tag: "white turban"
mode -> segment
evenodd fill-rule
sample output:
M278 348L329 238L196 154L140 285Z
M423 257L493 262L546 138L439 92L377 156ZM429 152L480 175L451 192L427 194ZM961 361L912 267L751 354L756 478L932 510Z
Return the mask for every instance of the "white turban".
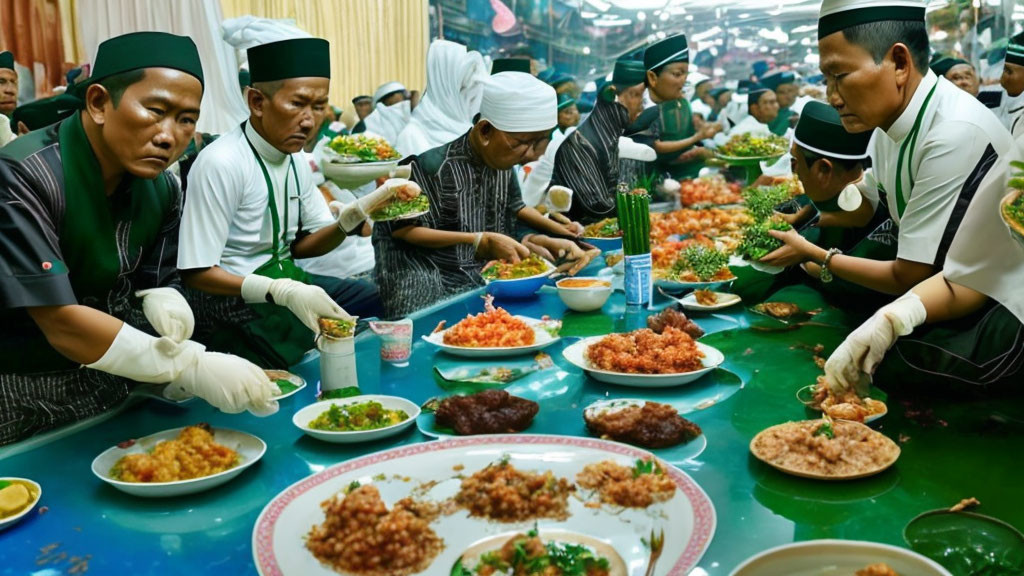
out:
M519 72L503 72L489 77L485 83L480 108L481 119L487 120L498 129L507 132L534 132L553 129L557 124L557 96L553 88L530 74Z
M377 89L373 97L373 104L376 106L381 99L395 92L401 91L406 92L406 87L398 81L392 81L394 82L389 82L382 85Z

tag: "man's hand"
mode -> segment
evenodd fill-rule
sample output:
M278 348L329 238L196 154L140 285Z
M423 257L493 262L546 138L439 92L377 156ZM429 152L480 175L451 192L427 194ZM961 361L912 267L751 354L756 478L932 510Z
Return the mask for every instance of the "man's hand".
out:
M477 247L476 254L477 258L484 260L504 260L513 263L517 263L522 259L528 257L530 253L529 249L524 246L512 238L498 233L488 232L484 232Z
M794 229L784 231L768 230L769 235L784 243L780 249L762 258L761 262L768 264L768 259L784 258L789 264L774 264L781 266L786 266L816 260L823 250L802 236ZM783 248L789 248L790 250L780 253Z
M421 194L421 189L415 182L398 178L392 178L372 192L351 203L345 204L334 202L330 203L330 208L337 216L337 224L346 233L355 230L368 220L368 216L393 200L404 201L412 200Z
M164 287L138 291L134 294L142 300L143 311L151 326L162 336L166 336L177 342L182 342L189 339L192 335L194 330L194 315L187 301L175 288Z
M242 282L242 297L248 303L268 303L267 294L269 293L275 304L286 307L315 334L319 330L318 321L320 317L352 320L351 316L332 299L322 288L289 279L272 279L251 273Z
M576 274L590 262L600 251L589 251L582 248L574 241L535 234L525 237L523 243L534 253L548 261L557 264L556 272L563 272L571 276Z
M760 259L759 262L767 265L785 268L802 263L804 260L803 256L795 249L788 245L785 245L773 251Z

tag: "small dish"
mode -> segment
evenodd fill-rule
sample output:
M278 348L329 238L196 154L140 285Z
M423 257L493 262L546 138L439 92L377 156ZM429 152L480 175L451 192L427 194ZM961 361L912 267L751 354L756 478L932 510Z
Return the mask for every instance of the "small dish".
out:
M26 488L29 494L29 502L19 510L8 516L0 518L0 531L10 527L17 523L36 507L41 498L42 492L41 486L36 482L27 478L11 477L0 477L0 486L4 483L16 484L20 484Z
M143 497L169 497L190 494L210 489L223 484L233 479L253 464L261 459L266 450L266 445L260 438L244 432L213 427L214 440L238 453L240 461L237 465L220 473L193 479L168 482L127 482L112 477L109 473L122 456L135 453L149 452L160 442L176 439L184 427L164 431L135 440L129 445L123 448L118 445L109 448L94 459L91 467L95 476L115 488L131 495Z
M596 237L581 237L580 240L589 244L590 244L604 252L609 252L618 250L622 250L623 245L623 241L621 236L617 237L608 238Z
M279 388L280 394L271 398L274 400L281 400L290 397L306 387L306 381L298 375L282 370L263 370L266 374Z
M404 398L394 396L378 395L364 395L340 399L327 400L308 405L295 413L292 419L294 425L308 435L319 440L327 442L344 444L373 441L398 434L413 425L420 414L420 408L414 403ZM404 411L408 417L401 422L385 427L371 430L349 431L334 431L320 430L309 427L310 422L329 409L333 404L342 407L365 403L372 401L379 402L385 409Z
M813 398L816 385L812 384L803 387L797 390L796 395L797 399L808 408L817 412L823 412L813 406L814 403ZM864 418L864 424L873 422L885 416L888 412L887 407L883 402L884 410L869 415Z
M798 542L769 549L752 556L731 572L730 576L849 576L869 565L884 562L899 574L918 576L953 576L947 570L935 562L913 551L890 545L863 541L826 539Z
M545 271L535 275L522 278L502 280L503 279L486 280L486 288L488 293L492 294L495 298L512 299L525 299L534 296L539 289L546 284L550 275L555 272L555 267L549 262L544 262L548 265Z
M572 310L580 312L589 312L602 308L610 296L613 290L610 280L593 277L573 277L559 280L556 285L559 297L566 306Z
M941 564L955 574L1024 574L1024 535L1006 522L989 516L967 511L950 512L947 508L923 513L909 522L903 532L904 539L912 549Z
M694 311L709 312L720 310L738 304L743 300L738 295L721 292L713 292L717 299L715 304L709 305L704 305L697 302L695 293L692 292L679 299L680 304L685 309Z

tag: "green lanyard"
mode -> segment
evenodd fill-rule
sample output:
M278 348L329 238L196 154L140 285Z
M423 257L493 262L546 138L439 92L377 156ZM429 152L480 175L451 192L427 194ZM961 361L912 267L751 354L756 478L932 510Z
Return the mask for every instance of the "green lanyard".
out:
M917 140L921 125L929 103L938 85L937 81L926 97L918 114L911 131L900 148L897 167L896 190L897 214L901 221L906 208L907 199L903 192L902 179L902 171L904 164L904 157L909 147L910 155L906 163L909 173L913 160L913 152L917 144Z
M280 242L287 239L281 239L282 232L277 210L273 184L265 164L246 134L246 140L263 174L268 192L268 208L271 214L273 234L272 257L274 261L278 260L280 252ZM285 203L284 222L286 227L288 223L288 208L289 204L287 175L285 181ZM289 154L289 167L296 182L297 190L299 186L293 157ZM300 230L301 228L301 213L300 215ZM245 127L243 122L243 135Z

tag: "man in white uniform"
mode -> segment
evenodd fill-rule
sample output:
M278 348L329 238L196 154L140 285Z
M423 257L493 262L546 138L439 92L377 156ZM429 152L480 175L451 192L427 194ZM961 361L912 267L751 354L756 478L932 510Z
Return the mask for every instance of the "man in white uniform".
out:
M772 90L759 86L754 86L747 95L747 108L748 114L726 132L716 135L714 139L719 146L723 145L734 136L745 134L750 134L756 136L768 136L772 134L769 124L775 121L779 112L779 105L777 97Z
M1012 37L1008 46L1000 82L1007 94L1006 102L1007 126L1020 147L1024 150L1024 32Z
M967 382L986 386L1014 380L1024 361L1021 320L1024 316L1024 254L998 220L998 202L1006 190L1009 163L1020 155L1008 132L979 101L927 69L928 46L924 0L824 0L819 21L820 67L826 78L829 102L839 111L844 127L852 133L875 129L873 154L874 178L899 226L898 260L890 263L844 257L834 249L821 256L823 278L833 274L894 294L904 294L855 331L827 362L826 374L834 390L866 383L891 344L923 323L961 318L960 323L939 325L920 332L915 338L901 341L882 365L888 382L940 384Z
M196 313L198 332L212 348L231 351L266 367L283 368L297 362L312 345L319 317L344 318L377 315L380 303L374 286L365 282L311 275L298 268L292 259L320 256L338 247L347 235L365 222L364 208L388 196L388 185L349 205L335 219L313 181L310 167L300 154L311 133L321 124L327 108L330 66L327 40L302 38L261 45L248 49L252 85L247 91L250 119L205 148L192 168L179 237L178 266L188 287Z

